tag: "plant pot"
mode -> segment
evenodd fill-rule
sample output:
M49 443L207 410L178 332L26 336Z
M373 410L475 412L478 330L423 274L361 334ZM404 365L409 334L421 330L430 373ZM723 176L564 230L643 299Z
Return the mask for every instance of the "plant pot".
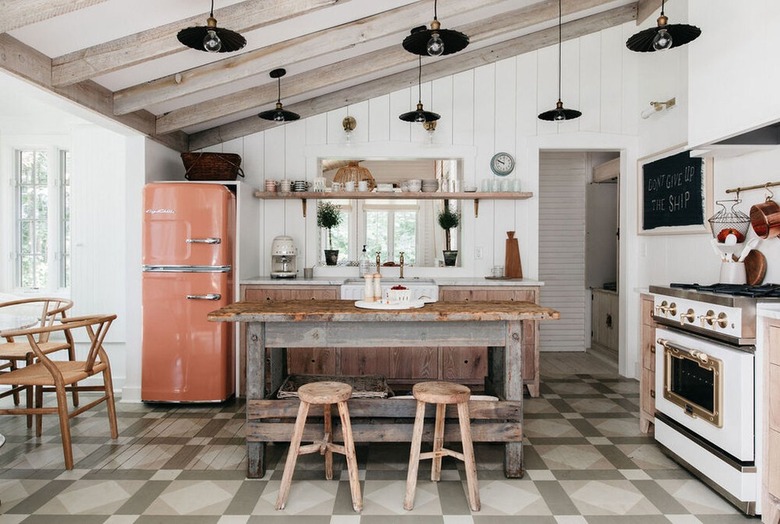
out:
M333 266L337 265L338 259L339 250L328 249L324 250L326 265Z
M457 261L458 251L456 250L443 250L444 264L445 266L450 267L455 266Z

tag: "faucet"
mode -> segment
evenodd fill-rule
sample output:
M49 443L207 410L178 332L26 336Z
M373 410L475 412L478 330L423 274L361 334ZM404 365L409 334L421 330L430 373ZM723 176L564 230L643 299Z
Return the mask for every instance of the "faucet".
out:
M381 252L377 250L376 255L376 272L377 274L381 274L380 268L381 264L381 260L380 256Z
M400 272L399 279L404 279L403 271L404 269L404 253L405 252L401 251L399 253L400 257L398 258L400 258L399 263L400 261Z

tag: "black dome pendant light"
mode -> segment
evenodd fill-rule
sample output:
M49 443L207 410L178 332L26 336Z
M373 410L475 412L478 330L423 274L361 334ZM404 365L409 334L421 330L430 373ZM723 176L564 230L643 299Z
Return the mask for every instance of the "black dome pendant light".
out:
M441 29L441 25L437 18L437 0L434 0L434 18L430 25L430 30L424 26L413 29L410 35L404 39L402 45L410 53L427 56L439 56L452 54L462 50L469 44L469 37L463 33L455 30Z
M626 41L626 45L629 50L640 52L652 52L665 50L684 45L694 40L702 33L698 27L686 24L668 24L668 19L664 13L664 0L662 0L662 4L660 16L657 20L657 27L649 28L641 31L632 36Z
M217 22L213 15L214 0L212 0L210 15L205 26L199 26L187 28L180 31L177 35L177 39L183 44L196 50L217 53L231 52L239 50L246 45L246 39L238 33L224 28L217 27Z
M266 120L281 122L298 120L301 116L296 113L290 111L284 110L280 98L281 93L280 80L286 74L286 70L282 68L272 70L269 74L270 77L278 80L278 96L275 109L264 111L258 114L259 117Z
M559 31L558 68L558 100L556 104L556 108L552 110L546 111L537 116L540 120L561 122L567 120L572 120L577 118L583 114L580 111L564 108L561 99L561 43L562 39L561 24L561 19L562 15L561 10L561 0L559 0L559 22L558 27Z
M418 77L418 97L417 110L401 114L399 118L404 121L409 122L420 122L418 123L432 122L440 119L440 115L436 113L423 110L423 105L421 101L421 60L422 56L417 57L419 62Z

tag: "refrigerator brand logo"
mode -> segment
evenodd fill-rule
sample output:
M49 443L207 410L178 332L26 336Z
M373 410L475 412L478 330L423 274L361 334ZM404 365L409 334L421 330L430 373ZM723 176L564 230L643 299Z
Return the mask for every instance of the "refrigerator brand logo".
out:
M175 211L172 209L161 208L163 209L147 209L146 212L148 214L175 214Z

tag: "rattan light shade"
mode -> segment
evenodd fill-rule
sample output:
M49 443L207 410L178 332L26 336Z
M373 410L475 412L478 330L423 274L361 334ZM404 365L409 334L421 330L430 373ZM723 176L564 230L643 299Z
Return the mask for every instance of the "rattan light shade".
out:
M332 182L343 183L353 181L356 187L360 181L368 181L369 190L375 189L376 185L375 180L368 169L359 165L357 161L350 161L347 166L343 166L337 171Z

